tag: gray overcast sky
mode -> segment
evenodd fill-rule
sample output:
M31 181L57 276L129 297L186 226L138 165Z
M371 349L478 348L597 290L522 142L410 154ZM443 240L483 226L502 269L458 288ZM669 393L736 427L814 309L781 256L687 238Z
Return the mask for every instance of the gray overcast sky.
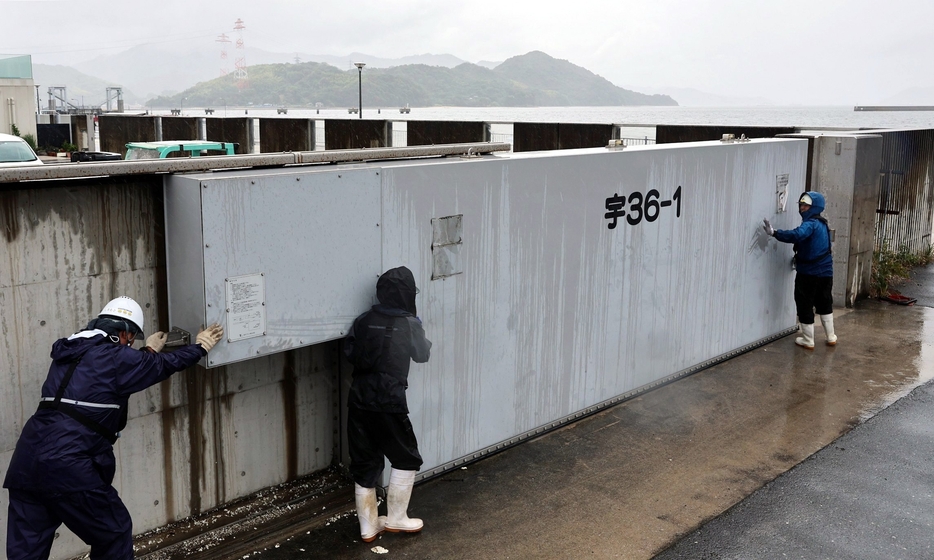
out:
M599 1L501 0L495 3L428 0L352 0L330 1L286 0L189 0L123 1L0 0L0 53L32 53L34 62L66 64L74 57L91 58L100 54L111 54L141 43L176 42L186 48L217 49L214 40L221 32L232 36L233 22L240 17L247 27L244 36L249 64L249 47L279 52L345 55L354 51L390 58L423 53L452 54L467 61L500 60L537 49L584 67L623 87L682 86L724 95L765 98L781 103L836 105L880 102L910 87L934 88L933 1L927 0L619 0Z

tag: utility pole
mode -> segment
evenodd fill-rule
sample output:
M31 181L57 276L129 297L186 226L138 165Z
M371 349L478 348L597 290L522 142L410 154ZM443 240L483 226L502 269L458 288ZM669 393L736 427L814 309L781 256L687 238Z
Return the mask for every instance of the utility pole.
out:
M361 120L363 116L362 107L362 69L366 64L362 62L357 62L353 64L358 68L358 84L359 106L359 117Z

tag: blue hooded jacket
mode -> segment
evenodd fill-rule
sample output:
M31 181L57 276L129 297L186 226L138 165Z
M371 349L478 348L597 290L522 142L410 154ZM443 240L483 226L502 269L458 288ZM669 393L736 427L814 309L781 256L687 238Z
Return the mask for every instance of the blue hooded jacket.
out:
M112 432L117 432L124 427L129 396L166 379L176 372L196 364L206 354L200 345L188 345L169 353L152 353L109 342L105 332L98 330L86 330L54 342L51 354L53 362L41 391L41 397L54 397L72 363L80 359L61 398L101 405L118 405L110 408L82 406L74 407L83 415ZM26 423L16 446L3 484L4 488L13 488L46 493L62 493L93 489L111 484L115 473L115 460L112 444L102 435L59 410L40 408Z
M803 221L800 226L792 230L775 230L774 237L779 241L787 243L793 243L796 253L795 265L798 273L819 277L833 277L833 262L829 232L829 228L820 216L825 207L824 196L816 192L807 192L813 201L811 207L801 215Z

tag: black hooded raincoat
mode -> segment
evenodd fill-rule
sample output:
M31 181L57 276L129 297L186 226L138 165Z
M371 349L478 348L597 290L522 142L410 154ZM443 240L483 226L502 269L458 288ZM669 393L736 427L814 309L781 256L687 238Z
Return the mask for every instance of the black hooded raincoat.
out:
M407 267L398 267L385 272L377 281L377 297L380 302L355 320L345 341L344 352L354 367L352 386L347 405L362 410L393 413L408 413L405 391L408 385L407 379L411 360L420 363L428 362L431 343L426 337L420 320L416 315L416 284L412 273Z

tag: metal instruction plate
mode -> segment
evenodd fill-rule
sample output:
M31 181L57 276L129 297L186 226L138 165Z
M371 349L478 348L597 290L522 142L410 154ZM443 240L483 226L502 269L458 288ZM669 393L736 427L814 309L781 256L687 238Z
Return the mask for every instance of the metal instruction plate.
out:
M266 328L265 291L264 274L260 273L225 278L226 294L226 330L228 343L265 335Z

